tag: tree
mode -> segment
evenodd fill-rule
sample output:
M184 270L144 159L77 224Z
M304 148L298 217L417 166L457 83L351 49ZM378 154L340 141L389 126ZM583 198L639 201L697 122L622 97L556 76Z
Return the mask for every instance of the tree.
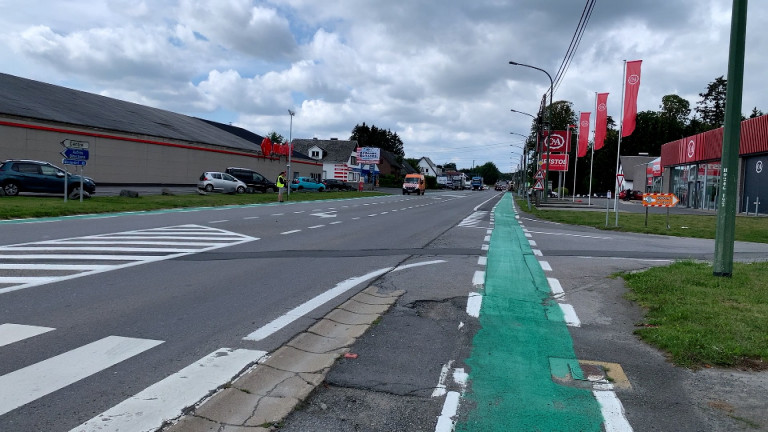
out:
M675 94L662 96L662 104L660 105L662 117L672 121L674 121L684 126L686 124L691 112L689 101Z
M493 162L486 162L485 164L475 167L475 175L478 175L482 177L485 184L494 184L498 181L501 176L501 172Z
M753 107L753 109L749 117L750 118L754 118L759 117L764 115L765 114L761 111L756 108L758 107Z
M443 167L445 171L457 171L457 168L456 163L452 162L451 162L443 164Z
M369 127L363 121L362 125L358 124L353 129L349 140L356 140L361 147L376 147L393 153L398 156L403 157L405 156L402 139L396 134L390 131L378 128L374 125Z
M708 85L706 93L698 93L702 99L697 103L696 111L701 121L712 129L718 128L723 126L725 117L725 106L726 100L727 80L722 75Z
M275 131L271 131L267 136L272 142L274 144L281 144L285 142L285 138L280 134Z

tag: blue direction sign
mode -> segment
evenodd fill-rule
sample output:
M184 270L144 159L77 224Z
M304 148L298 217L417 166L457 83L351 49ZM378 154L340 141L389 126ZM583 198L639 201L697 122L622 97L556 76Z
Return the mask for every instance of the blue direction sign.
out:
M86 149L67 148L59 154L70 160L89 160L89 151Z
M63 159L62 162L63 164L68 165L85 166L86 164L86 160L82 159Z

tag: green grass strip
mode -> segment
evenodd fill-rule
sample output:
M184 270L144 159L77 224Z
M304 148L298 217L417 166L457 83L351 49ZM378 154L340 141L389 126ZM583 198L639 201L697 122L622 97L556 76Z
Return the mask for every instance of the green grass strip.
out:
M495 210L495 227L492 234L487 263L485 289L479 321L481 328L474 337L471 356L468 360L470 384L463 403L471 411L456 426L456 431L602 431L602 417L599 406L590 390L557 384L552 378L553 373L561 377L571 370L578 370L573 344L559 307L551 298L547 280L522 231L514 217L511 195L506 194Z
M735 263L732 277L714 277L711 264L685 261L641 272L622 275L631 290L626 296L647 309L646 320L635 332L645 341L667 352L675 364L692 368L705 367L709 365L764 369L768 360L768 263Z

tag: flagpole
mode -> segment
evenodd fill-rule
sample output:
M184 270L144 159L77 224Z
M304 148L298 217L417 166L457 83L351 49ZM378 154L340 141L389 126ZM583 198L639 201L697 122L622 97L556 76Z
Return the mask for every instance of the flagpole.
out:
M621 142L623 131L623 113L625 93L626 75L626 70L627 62L628 61L624 60L624 68L622 86L621 110L620 119L620 127L618 140L617 153L616 167L615 190L614 202L615 222L615 227L618 227L618 202L619 188L618 179L620 160L620 154Z
M591 206L591 202L593 173L593 167L595 144L596 139L597 121L598 113L599 113L597 105L597 92L595 92L595 114L596 112L595 120L594 137L592 147L591 155L590 168L590 177L588 193L589 194L588 199L588 206Z
M575 202L575 198L576 180L577 176L578 154L578 139L577 141L577 145L575 154L576 158L574 165L574 184L572 194L572 202L576 203ZM568 137L570 140L571 135L570 130L571 125L569 124L567 130L568 128ZM579 131L577 135L580 134L580 128Z

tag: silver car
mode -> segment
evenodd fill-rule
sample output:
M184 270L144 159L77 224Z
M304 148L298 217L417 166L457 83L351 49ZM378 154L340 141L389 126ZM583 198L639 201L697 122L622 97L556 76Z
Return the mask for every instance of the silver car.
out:
M200 177L198 184L198 188L210 192L239 193L244 193L247 187L245 183L241 181L229 174L220 172L204 172Z

